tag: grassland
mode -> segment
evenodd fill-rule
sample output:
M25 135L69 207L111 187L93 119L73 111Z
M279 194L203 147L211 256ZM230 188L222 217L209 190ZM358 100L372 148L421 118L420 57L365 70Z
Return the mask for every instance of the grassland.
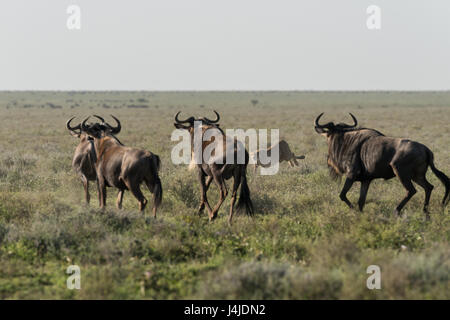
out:
M331 180L326 165L326 141L314 132L312 124L315 116L324 110L326 119L349 122L348 112L354 113L362 126L375 128L390 136L407 137L424 143L434 152L436 166L450 176L450 93L353 93L247 92L233 93L159 92L2 92L0 100L0 299L205 299L450 299L450 221L449 208L442 210L439 205L444 192L442 184L429 171L428 178L435 187L430 207L431 221L427 223L421 210L424 196L422 188L405 208L402 220L393 216L392 211L405 193L398 180L377 181L371 186L364 214L350 210L338 198L342 183ZM200 217L194 214L199 201L199 188L193 172L189 172L186 165L174 166L170 160L173 115L180 109L184 114L210 115L213 108L222 114L222 128L280 128L280 137L287 140L296 154L305 154L306 158L298 168L290 168L285 162L276 176L259 176L249 170L249 185L256 210L256 217L237 216L232 227L228 226L226 216L229 206L227 198L215 223L208 223L206 214ZM147 210L145 217L137 211L137 203L130 193L125 194L123 211L114 208L115 190L108 189L108 209L103 213L98 209L95 187L91 184L91 207L83 206L83 186L70 167L77 140L65 130L65 121L74 114L80 119L94 113L106 116L112 113L122 121L121 141L126 145L145 148L161 156L162 162L163 204L156 221ZM373 264L381 267L382 290L368 290L366 268ZM68 290L66 268L73 263L81 267L81 290ZM359 186L355 185L349 195L350 201L357 202ZM210 188L210 203L217 200L217 187Z

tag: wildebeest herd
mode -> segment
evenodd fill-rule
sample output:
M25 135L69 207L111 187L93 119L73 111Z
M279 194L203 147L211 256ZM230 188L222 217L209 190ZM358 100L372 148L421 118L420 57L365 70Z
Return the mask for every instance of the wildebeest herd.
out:
M124 146L115 135L121 131L120 121L114 117L117 123L116 127L110 126L101 116L95 116L102 122L86 124L88 118L73 128L70 124L73 118L67 121L67 128L73 135L80 138L80 143L76 149L72 165L75 170L80 176L84 185L86 202L89 203L89 195L88 186L89 180L96 180L98 190L100 207L104 208L106 204L106 187L114 187L119 190L116 203L117 207L121 210L124 190L129 190L139 202L139 209L143 212L148 201L143 195L140 186L144 181L153 196L153 212L154 218L162 199L162 187L158 172L160 168L160 160L158 156L148 151Z
M359 211L363 210L370 184L375 179L382 178L387 180L397 176L407 192L405 197L394 210L397 215L416 192L413 182L422 187L425 192L423 211L429 220L428 207L433 187L425 178L429 166L445 187L445 194L442 201L444 207L448 204L450 196L450 179L435 167L433 153L425 145L407 139L387 137L377 130L366 128L359 128L357 119L351 114L354 124L332 123L320 124L322 113L314 120L314 127L316 132L326 137L328 145L328 166L333 177L346 176L345 182L339 198L351 208L354 207L345 196L355 182L361 182L360 196L358 201ZM120 121L113 116L117 126L109 125L102 117L94 115L100 122L88 123L89 116L76 126L72 126L73 117L67 121L66 126L71 134L80 139L73 158L72 166L83 182L86 203L89 203L89 181L96 181L100 207L104 208L106 204L106 187L114 187L119 189L116 204L121 209L124 191L128 190L137 198L141 212L145 209L147 201L140 189L140 185L144 182L153 196L153 212L154 218L162 199L162 185L158 174L161 166L161 162L159 156L149 151L124 146L116 136L121 130ZM234 154L235 160L231 163L227 163L224 153L211 162L203 162L195 164L201 191L200 203L198 213L202 213L206 205L210 222L216 218L219 210L228 193L225 181L233 178L230 209L228 221L231 225L238 190L240 186L239 198L236 207L237 211L243 211L252 216L254 211L247 180L246 172L250 156L244 147L245 160L243 164L236 161L238 145L237 141L226 136L219 125L220 115L215 111L216 119L212 120L205 117L197 118L192 116L183 120L178 119L180 112L176 113L174 127L189 131L193 145L194 121L200 122L202 135L208 130L214 128L223 136L223 149ZM279 161L289 161L291 165L298 164L296 160L305 157L293 155L286 142L282 140L279 147L280 151ZM218 186L221 195L218 202L212 209L207 199L207 192L212 181ZM202 152L212 142L202 140ZM255 170L260 163L256 154L252 154L255 159Z

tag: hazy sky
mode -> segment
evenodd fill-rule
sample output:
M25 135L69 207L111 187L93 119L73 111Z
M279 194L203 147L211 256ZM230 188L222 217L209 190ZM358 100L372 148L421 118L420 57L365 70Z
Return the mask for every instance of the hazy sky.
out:
M450 0L442 0L201 0L0 0L0 90L238 90L450 90ZM381 7L381 30L368 30L366 8L373 4ZM81 30L69 30L66 25L69 15L65 10L74 3L81 8Z

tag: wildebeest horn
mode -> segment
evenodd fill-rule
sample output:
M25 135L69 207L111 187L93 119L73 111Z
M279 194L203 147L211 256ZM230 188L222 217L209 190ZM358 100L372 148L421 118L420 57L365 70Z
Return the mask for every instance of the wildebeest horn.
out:
M101 117L97 115L95 115L93 116L101 120L103 124L104 122L105 124L105 120Z
M211 120L205 117L204 118L207 122L212 123L216 123L220 120L220 116L217 112L217 111L214 110L214 112L216 115L216 120Z
M76 117L74 117L70 118L66 123L66 126L69 131L81 130L81 124L76 125L78 126L72 127L70 125L71 121Z
M183 123L193 123L194 121L194 117L190 117L185 120L179 120L179 118L178 117L181 112L180 110L176 115L175 117L175 121L180 124Z
M315 126L319 128L322 128L323 126L319 124L319 121L322 116L323 116L324 112L323 112L316 118L315 122Z
M105 124L111 129L111 133L116 134L118 134L121 130L121 124L120 122L115 116L111 115L110 116L116 121L117 125L116 127L112 127L110 124L106 123Z
M89 128L90 127L86 126L86 123L87 121L90 117L91 116L87 117L86 120L85 118L81 124L81 128L83 131L87 131Z
M350 127L356 127L358 123L356 118L355 117L352 113L349 113L352 118L354 122L354 124Z

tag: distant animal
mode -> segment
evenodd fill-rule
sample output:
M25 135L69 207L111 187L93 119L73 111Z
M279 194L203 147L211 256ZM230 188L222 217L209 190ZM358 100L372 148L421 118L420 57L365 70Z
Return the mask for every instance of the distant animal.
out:
M304 159L305 157L304 155L300 156L296 156L291 150L288 144L285 140L280 140L278 143L273 145L267 149L267 157L271 158L271 150L278 146L279 150L279 163L284 161L288 161L291 167L299 166L297 159ZM261 163L259 154L262 150L261 149L250 153L250 157L253 159L254 165L254 171L256 172L258 166L266 168L272 165L271 163L265 164Z
M198 121L202 124L197 128L201 134L200 138L202 142L200 153L202 153L199 163L195 164L201 189L201 199L198 214L202 213L206 204L210 222L215 219L220 208L228 193L225 181L233 177L233 186L231 192L231 201L228 222L231 225L233 216L235 203L237 194L237 190L240 185L240 193L237 205L237 211L245 210L248 215L253 215L253 205L250 196L250 191L247 183L246 170L249 160L249 155L245 148L238 140L227 137L219 126L220 115L215 111L216 116L216 120L211 120L205 117L199 118L190 117L184 120L179 119L180 112L176 113L174 126L178 129L186 130L190 133L191 139L191 145L194 145L194 121ZM207 199L207 191L212 180L214 180L220 191L220 198L214 209L211 209ZM221 147L220 140L216 141L215 138L208 141L203 141L203 137L208 130L214 130L223 138ZM215 150L213 158L206 161L203 157L203 152L207 147ZM244 163L238 163L238 150L244 152ZM232 154L234 157L234 163L227 162L226 154ZM193 152L191 157L195 157L195 152Z
M416 192L412 180L425 190L425 200L423 208L427 220L430 219L428 209L431 193L434 187L426 180L426 173L429 166L432 171L445 186L445 193L442 203L443 207L449 202L450 184L449 178L435 167L433 154L427 146L407 139L387 137L377 130L366 128L357 128L357 119L351 114L354 124L350 125L343 123L335 124L331 122L324 124L318 123L323 114L322 112L314 122L316 132L327 138L328 146L328 165L332 174L336 176L346 175L345 183L339 197L352 209L352 205L346 195L355 181L361 181L361 186L358 210L362 211L365 203L368 190L371 182L375 179L382 178L387 180L397 176L403 186L407 190L407 194L398 205L394 212L399 216L401 210Z
M89 185L89 181L95 181L97 176L95 168L96 156L95 149L93 143L93 139L85 133L81 131L81 123L72 128L71 121L76 117L72 117L66 122L66 126L72 136L79 138L79 143L75 150L72 162L72 168L77 174L80 178L83 184L85 193L85 201L88 205L90 201Z
M139 202L139 208L142 213L148 202L140 190L140 184L145 183L150 191L153 195L153 215L156 219L157 208L160 206L162 199L162 185L158 174L161 162L159 156L148 151L124 146L115 136L121 129L121 125L119 120L111 115L118 124L114 127L105 122L102 117L95 116L103 122L87 125L88 116L81 124L81 130L93 138L93 143L97 157L95 163L99 192L100 208L106 207L106 187L114 187L119 189L116 203L117 208L121 209L123 196L125 190L129 190Z

